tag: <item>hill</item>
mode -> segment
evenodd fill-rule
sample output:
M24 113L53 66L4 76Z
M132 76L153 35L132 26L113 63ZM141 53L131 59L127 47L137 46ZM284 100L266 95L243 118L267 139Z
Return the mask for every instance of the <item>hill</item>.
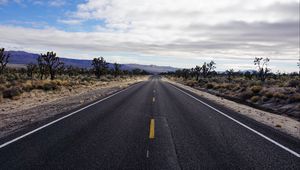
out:
M30 63L36 63L38 58L39 54L30 53L22 51L8 51L11 57L10 56L9 64L14 67L22 66L26 65ZM177 68L175 68L167 66L145 65L135 64L121 64L121 68L124 70L132 70L137 68L138 69L144 70L151 73L156 74L163 72L172 72L177 70ZM61 61L65 63L65 65L71 65L75 67L84 68L91 68L92 60L75 59L65 58L61 57ZM111 68L113 67L112 63L109 63L109 67Z

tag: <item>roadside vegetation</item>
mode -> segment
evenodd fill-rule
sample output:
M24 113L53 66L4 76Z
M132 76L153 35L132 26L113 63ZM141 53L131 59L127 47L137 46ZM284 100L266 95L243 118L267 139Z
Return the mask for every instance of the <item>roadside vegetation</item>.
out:
M192 87L216 95L241 103L278 114L291 116L299 120L300 120L300 59L298 64L299 68L299 73L281 74L283 73L272 73L268 65L270 60L267 58L254 58L253 64L256 66L257 70L241 71L230 69L223 72L216 72L216 63L212 61L190 69L182 69L175 72L163 73L165 77L172 80Z
M71 65L65 65L54 52L49 52L40 55L35 63L31 63L26 66L26 68L15 68L7 67L7 64L9 64L10 58L9 52L6 52L4 48L0 48L0 103L5 99L11 99L15 100L19 99L22 93L34 90L52 91L61 89L62 88L67 88L71 91L78 86L89 86L100 82L121 81L136 76L140 76L150 74L143 70L135 69L131 71L123 70L121 64L115 63L110 67L103 57L94 58L90 68L78 68Z

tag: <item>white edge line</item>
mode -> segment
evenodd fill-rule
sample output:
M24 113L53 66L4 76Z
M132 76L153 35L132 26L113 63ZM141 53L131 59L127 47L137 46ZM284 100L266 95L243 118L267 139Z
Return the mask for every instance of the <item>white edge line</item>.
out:
M75 114L92 106L108 99L118 94L131 88L136 85L136 84L117 92L111 95L97 101L84 107L69 114L59 118L40 127L24 134L18 137L11 140L0 145L0 149L1 149L17 141L30 135L47 127L62 120Z
M202 101L195 97L176 87L175 85L171 84L173 87L185 94L201 103L214 110L219 113L235 122L249 130L262 137L272 143L283 149L297 157L300 158L300 154L279 143L270 138L255 130L241 122L231 117L219 110Z

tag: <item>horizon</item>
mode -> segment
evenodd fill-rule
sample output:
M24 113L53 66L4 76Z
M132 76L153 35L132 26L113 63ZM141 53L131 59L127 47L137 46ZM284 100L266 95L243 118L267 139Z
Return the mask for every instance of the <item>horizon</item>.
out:
M168 66L178 68L191 68L211 60L216 61L217 71L224 71L229 69L240 70L256 70L253 61L255 57L267 57L271 59L269 65L272 72L298 72L299 49L299 0L270 0L245 2L241 0L229 1L192 1L186 2L182 0L160 2L156 1L114 0L78 0L74 1L66 0L43 1L37 0L0 0L0 37L0 46L7 50L24 51L37 54L52 51L56 52L58 56L66 58L91 60L95 57L102 56L111 63L153 65L160 66Z

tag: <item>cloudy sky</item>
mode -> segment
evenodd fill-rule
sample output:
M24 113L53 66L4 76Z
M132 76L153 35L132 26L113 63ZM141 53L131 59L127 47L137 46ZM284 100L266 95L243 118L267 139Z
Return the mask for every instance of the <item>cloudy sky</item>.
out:
M167 65L184 68L193 67L207 61L214 60L217 64L217 70L224 70L232 68L236 70L254 69L253 60L254 56L267 57L271 58L270 67L274 73L278 70L286 72L298 71L297 62L299 58L299 0L48 0L0 0L0 46L10 50L21 50L38 53L55 50L61 57L88 59L99 56L103 56L110 62Z

